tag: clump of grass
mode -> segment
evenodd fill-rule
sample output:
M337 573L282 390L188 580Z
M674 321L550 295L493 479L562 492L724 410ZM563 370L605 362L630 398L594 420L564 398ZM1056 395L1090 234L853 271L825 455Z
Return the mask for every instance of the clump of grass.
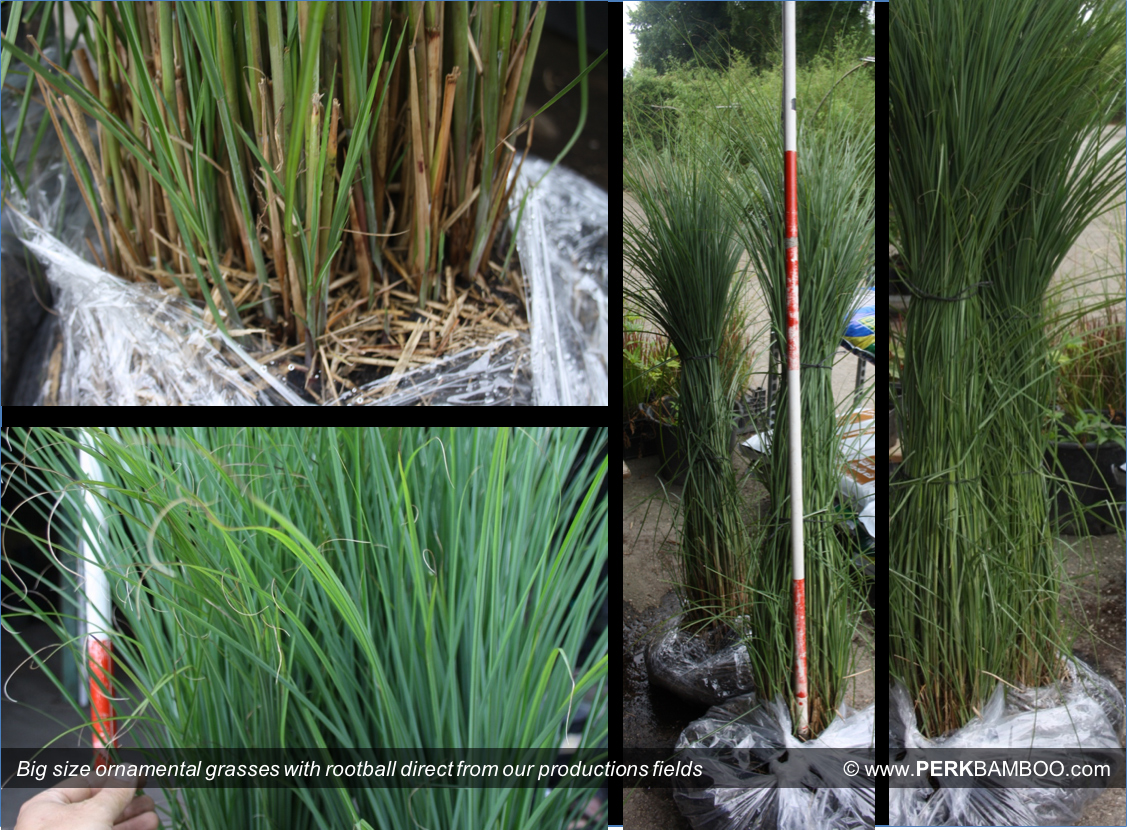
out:
M13 56L33 73L96 226L100 263L114 272L202 298L220 328L240 330L255 319L278 339L304 346L308 379L317 359L329 375L324 340L336 322L379 316L383 332L401 316L395 306L415 306L423 320L446 309L456 273L472 280L489 272L488 257L506 218L510 171L519 164L513 140L530 127L521 117L546 11L546 3L415 3L303 2L72 4L85 48L74 49L74 69L53 64L33 37L30 54L4 38L4 69ZM585 51L583 9L579 5L580 52ZM97 121L97 136L88 133L86 115ZM582 53L578 82L590 70ZM4 171L19 180L7 153ZM73 54L60 35L61 54Z
M680 360L677 424L678 444L686 454L687 469L683 497L680 553L686 623L716 622L718 615L737 616L746 612L749 536L741 515L738 484L729 453L734 405L747 383L746 343L730 340L732 320L738 315L740 246L736 243L734 219L722 204L720 186L708 168L674 161L667 150L638 163L637 173L625 174L624 183L637 199L645 216L644 223L627 216L624 231L624 255L633 272L627 276L623 297L668 338Z
M1124 143L1105 130L1123 81L1107 72L1103 58L1124 39L1123 2L1100 3L1086 20L1068 0L1024 0L1003 10L955 0L909 0L893 7L890 34L890 201L900 226L898 244L913 295L906 328L899 423L904 454L903 479L892 489L890 557L890 671L913 695L922 730L933 736L961 726L979 709L998 681L1035 686L1062 676L1059 653L1066 648L1057 621L1059 575L1048 518L1044 424L1054 393L1043 300L1053 274L1086 224L1117 203Z
M874 127L872 120L837 117L814 128L803 121L798 137L799 317L802 368L800 390L806 576L807 652L810 697L809 724L815 734L829 723L844 693L851 660L851 643L864 601L849 576L852 556L833 529L833 507L842 469L838 421L830 373L845 320L873 263ZM739 103L747 121L738 126L714 115L702 133L716 139L694 151L711 157L720 168L729 171L725 201L738 219L738 232L769 310L772 341L782 351L787 329L784 230L783 148L777 110L753 93L732 85L729 103ZM791 683L794 661L791 553L790 446L785 373L779 365L780 387L770 452L761 474L771 498L771 513L749 586L753 592L750 650L755 664L757 688L769 698L780 695L795 705Z
M14 485L50 520L49 539L35 539L47 555L66 563L74 552L59 538L84 539L88 556L109 575L119 621L113 643L119 671L131 681L118 691L119 732L135 731L142 745L171 748L350 747L535 747L560 748L569 718L587 693L593 705L580 741L584 747L604 746L607 734L605 628L585 658L580 650L606 597L607 499L600 491L608 460L584 449L585 430L267 429L200 428L73 432L42 429L12 431L5 454ZM173 827L351 828L364 818L376 827L566 827L580 816L597 787L396 790L347 782L339 788L189 788L168 795ZM63 643L78 649L65 630L65 615L42 607L31 581L4 573L4 584L33 610L7 613L3 624L19 641L23 615L46 621ZM103 472L91 478L77 467L78 449L95 456ZM61 567L56 585L80 591L74 567ZM95 520L81 496L95 493L105 517ZM5 514L5 531L26 532L10 514ZM32 661L50 674L42 654L32 653ZM598 430L594 447L605 446L606 431Z

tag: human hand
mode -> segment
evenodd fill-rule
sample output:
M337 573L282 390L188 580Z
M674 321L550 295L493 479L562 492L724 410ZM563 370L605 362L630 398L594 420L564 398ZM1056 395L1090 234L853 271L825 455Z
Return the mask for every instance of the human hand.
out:
M32 797L21 808L14 830L54 830L61 827L70 830L155 830L160 825L152 798L146 795L135 797L135 786L133 782L121 787L90 786L92 782L82 778L71 778Z

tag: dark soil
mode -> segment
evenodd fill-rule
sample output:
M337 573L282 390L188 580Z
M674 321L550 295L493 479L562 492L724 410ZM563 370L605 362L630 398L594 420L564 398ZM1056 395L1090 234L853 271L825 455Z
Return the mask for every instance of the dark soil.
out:
M622 737L623 747L672 749L682 730L707 711L707 707L694 705L649 684L644 657L645 644L650 631L659 627L665 618L675 610L675 601L671 592L660 607L650 609L640 614L628 600L623 603L623 718ZM649 830L690 830L691 826L675 806L671 789L654 788L643 791L622 790L624 826Z

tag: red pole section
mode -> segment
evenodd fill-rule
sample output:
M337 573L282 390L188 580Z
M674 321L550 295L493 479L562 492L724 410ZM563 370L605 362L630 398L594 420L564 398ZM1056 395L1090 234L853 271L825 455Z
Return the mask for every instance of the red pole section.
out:
M112 648L110 634L112 615L112 602L107 578L99 563L98 539L102 529L102 507L95 493L88 489L84 495L81 542L84 601L83 616L86 627L86 656L91 704L92 743L95 755L95 767L101 768L109 764L108 748L117 747L115 714L112 702ZM95 481L105 479L100 467L91 453L80 452L80 466L87 478Z
M110 763L108 748L117 746L115 716L113 705L111 701L113 668L112 661L112 645L110 641L91 635L87 641L87 656L90 679L91 717L93 732L92 744L95 752L95 768L102 768Z
M784 0L783 5L783 50L785 241L787 299L786 349L788 418L790 437L789 458L790 462L792 553L792 586L795 645L795 694L798 710L798 735L805 738L809 730L809 710L807 680L806 628L804 565L803 500L801 436L798 251L795 60L795 3L791 0Z

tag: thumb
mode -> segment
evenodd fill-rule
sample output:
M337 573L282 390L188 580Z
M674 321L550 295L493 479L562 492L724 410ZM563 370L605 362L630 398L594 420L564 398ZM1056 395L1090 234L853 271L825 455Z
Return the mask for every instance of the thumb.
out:
M135 787L106 787L98 791L87 803L89 809L97 819L104 821L109 825L115 824L135 795Z

